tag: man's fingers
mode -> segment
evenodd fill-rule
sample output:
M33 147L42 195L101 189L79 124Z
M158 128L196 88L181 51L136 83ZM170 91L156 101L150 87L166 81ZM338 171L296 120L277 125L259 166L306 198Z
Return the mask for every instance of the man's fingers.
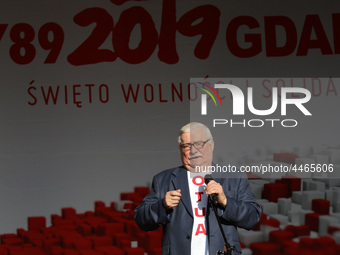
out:
M180 197L176 196L177 197L173 197L172 196L171 201L178 201L176 202L180 201Z
M165 205L167 208L171 208L177 206L179 203L181 195L181 191L179 188L178 190L170 191L167 192L163 201Z
M210 181L204 189L207 195L215 194L217 195L218 203L225 207L227 204L227 198L223 190L223 187L218 183L214 181Z
M206 194L210 195L211 194L219 194L223 192L223 190L220 184L214 181L210 181L207 186L204 190L205 190Z
M181 195L181 190L180 189L178 190L170 191L169 195L170 194L172 196L176 196L180 197Z

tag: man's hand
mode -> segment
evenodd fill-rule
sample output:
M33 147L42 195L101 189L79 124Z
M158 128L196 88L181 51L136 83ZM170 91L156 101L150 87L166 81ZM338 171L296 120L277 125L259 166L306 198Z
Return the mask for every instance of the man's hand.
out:
M177 206L180 200L181 195L181 191L179 188L178 190L170 191L168 191L163 199L163 203L167 210L171 209L172 208Z
M216 194L217 200L217 202L223 206L224 208L227 204L227 197L226 197L222 187L221 185L213 180L211 180L204 189L207 195Z

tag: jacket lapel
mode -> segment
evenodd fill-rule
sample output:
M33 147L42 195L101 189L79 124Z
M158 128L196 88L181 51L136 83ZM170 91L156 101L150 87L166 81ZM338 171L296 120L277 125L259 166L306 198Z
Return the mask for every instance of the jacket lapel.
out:
M172 182L175 189L180 189L182 195L180 200L183 204L186 209L191 216L192 218L193 216L193 211L192 209L190 196L188 184L187 172L188 170L183 167L179 167L172 173L173 175Z

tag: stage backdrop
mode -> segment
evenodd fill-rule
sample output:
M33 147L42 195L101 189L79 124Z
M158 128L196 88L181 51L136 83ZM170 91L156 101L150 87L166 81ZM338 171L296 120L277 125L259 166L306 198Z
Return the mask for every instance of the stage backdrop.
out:
M256 155L266 155L278 151L309 146L339 145L339 126L338 115L340 86L335 82L330 84L329 79L339 77L340 47L340 8L335 1L290 1L247 1L188 0L138 1L118 0L46 1L40 0L24 1L2 1L0 11L0 117L1 121L0 130L0 233L12 233L21 227L25 228L27 216L49 216L60 211L62 207L73 207L80 212L92 209L95 199L107 202L118 200L120 192L132 190L135 185L148 185L156 172L181 164L176 141L179 128L194 118L190 113L190 104L201 99L202 92L193 78L205 79L218 78L227 80L252 78L273 78L266 88L260 83L254 87L260 101L274 87L291 86L289 78L296 78L296 87L304 87L302 78L306 78L306 87L313 94L306 107L313 115L309 118L297 113L298 127L287 130L281 127L258 129L224 126L225 139L230 138L228 146L221 147L216 140L216 161L225 163L232 159L237 163L256 161ZM322 78L322 83L312 83L312 78ZM287 84L275 83L279 78L286 79ZM220 119L231 119L220 115ZM241 84L243 91L247 85Z

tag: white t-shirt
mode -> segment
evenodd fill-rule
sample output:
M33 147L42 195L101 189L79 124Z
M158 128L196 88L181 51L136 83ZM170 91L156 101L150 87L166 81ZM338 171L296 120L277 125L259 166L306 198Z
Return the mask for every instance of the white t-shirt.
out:
M204 175L200 173L195 173L188 171L188 179L189 189L194 219L191 242L191 255L209 255L208 246L208 241L206 227L206 217L208 198L203 188L207 186L206 185L204 179Z

